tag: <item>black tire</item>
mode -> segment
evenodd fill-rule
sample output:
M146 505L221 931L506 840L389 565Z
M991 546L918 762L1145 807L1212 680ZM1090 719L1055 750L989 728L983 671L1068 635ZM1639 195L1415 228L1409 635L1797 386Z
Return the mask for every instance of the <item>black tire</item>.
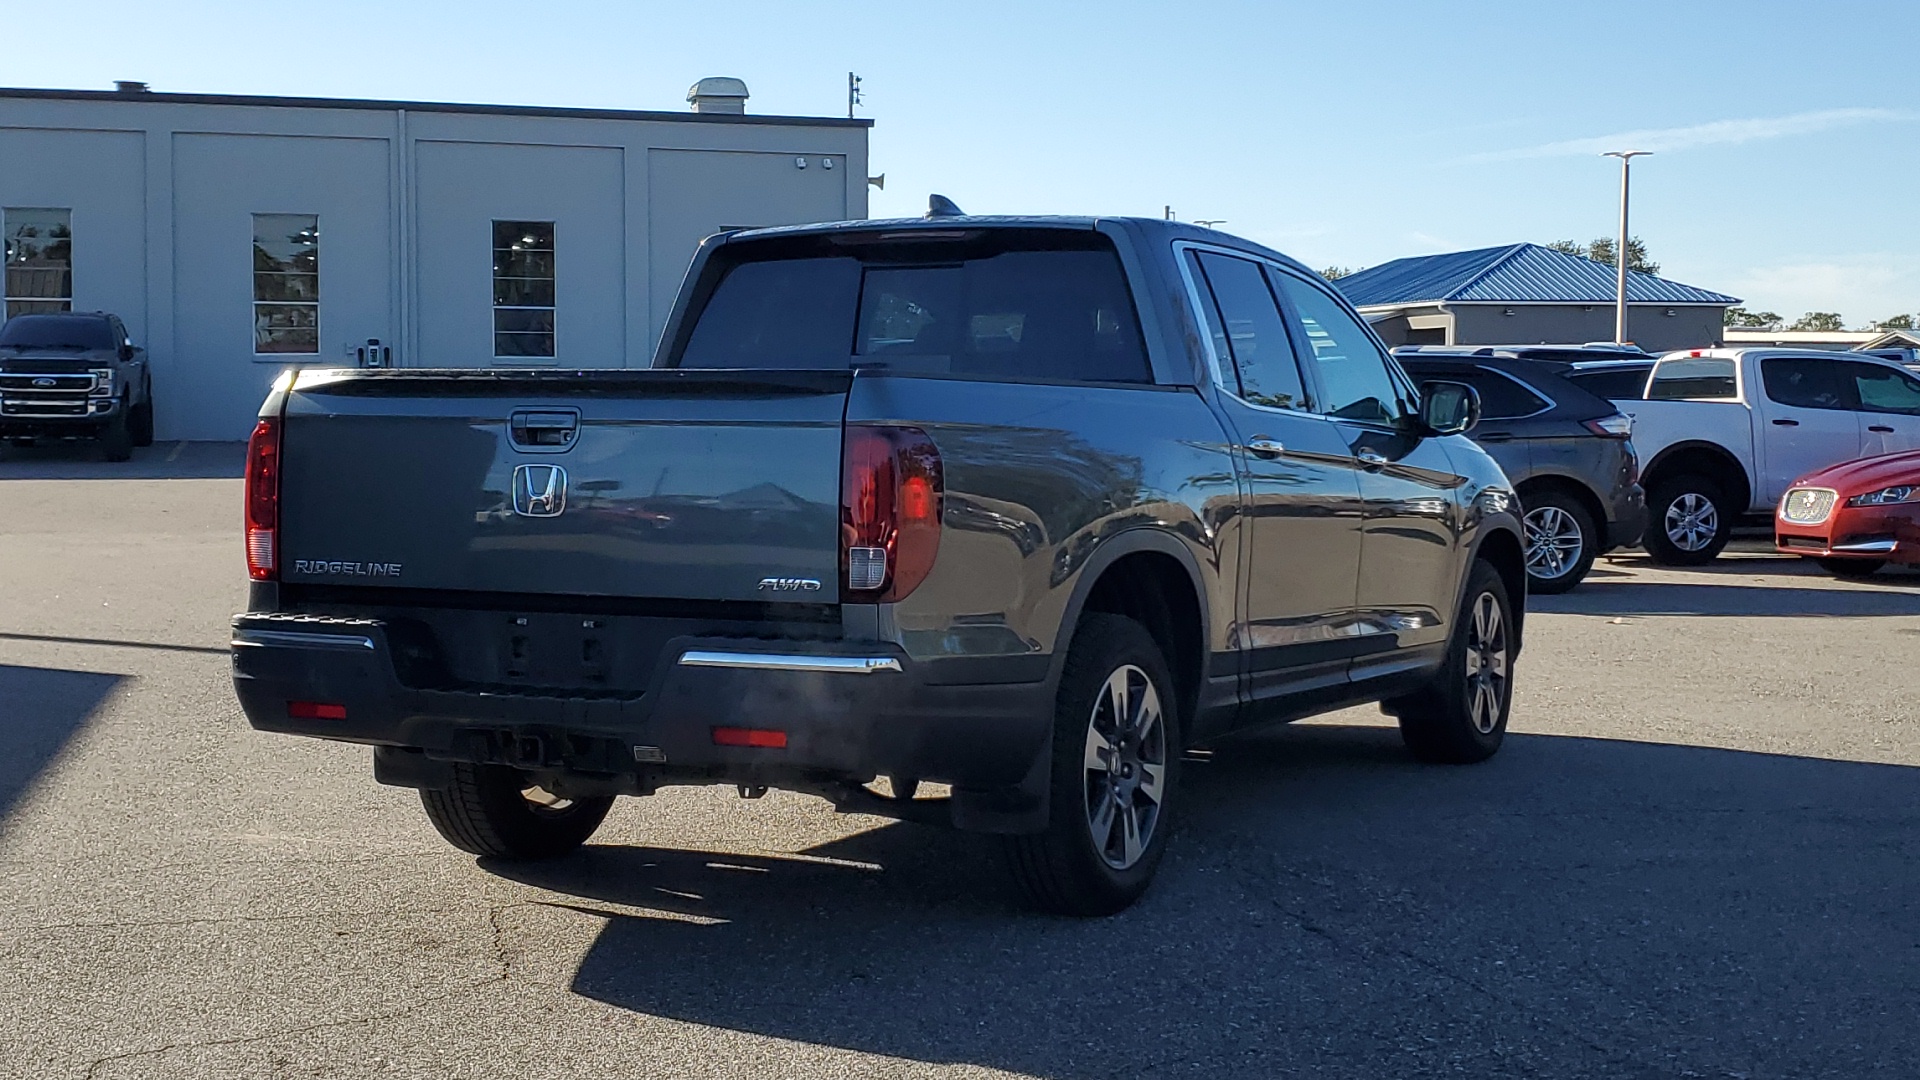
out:
M154 416L150 385L144 400L131 409L129 423L132 445L136 447L148 447L154 443Z
M1590 571L1599 549L1598 530L1591 514L1575 495L1564 491L1548 489L1523 496L1529 592L1540 594L1562 594L1578 585Z
M103 458L109 462L125 462L131 458L133 446L132 434L129 425L129 410L123 409L113 417L101 431L99 437L99 442Z
M1471 570L1464 597L1441 669L1426 689L1386 704L1387 712L1398 717L1404 743L1420 760L1444 763L1474 763L1492 757L1502 745L1511 707L1514 660L1513 610L1504 581L1489 563L1476 560Z
M1051 749L1049 824L1044 832L1006 838L1013 875L1034 907L1044 911L1073 916L1105 916L1124 910L1146 891L1161 861L1172 820L1168 813L1176 794L1179 760L1178 699L1165 661L1152 636L1139 623L1121 616L1096 613L1085 616L1074 634L1058 692ZM1119 712L1140 723L1117 725L1109 684L1121 679L1127 703ZM1151 766L1159 768L1158 797L1154 797ZM1101 816L1109 822L1102 837L1096 839ZM1130 846L1126 823L1131 819L1136 843ZM1090 757L1102 763L1090 769Z
M1888 560L1860 558L1822 558L1817 560L1818 564L1829 573L1841 578L1860 579L1871 577L1886 565Z
M1645 549L1655 562L1670 566L1704 565L1714 560L1726 546L1731 534L1739 508L1732 507L1718 483L1699 475L1683 475L1663 479L1650 490L1648 499L1649 517L1643 540Z
M586 842L602 822L613 804L613 796L569 800L553 807L532 801L522 793L529 787L526 775L507 766L455 763L453 785L443 789L421 789L420 796L428 817L442 836L455 847L475 855L514 860L549 859L569 854Z

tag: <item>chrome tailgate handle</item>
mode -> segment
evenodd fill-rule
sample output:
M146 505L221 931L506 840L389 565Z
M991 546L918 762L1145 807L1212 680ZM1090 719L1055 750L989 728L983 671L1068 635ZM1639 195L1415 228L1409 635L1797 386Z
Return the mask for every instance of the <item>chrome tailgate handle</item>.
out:
M572 448L577 437L580 420L579 411L571 409L515 410L510 416L508 427L510 440L517 449L534 452L561 452Z

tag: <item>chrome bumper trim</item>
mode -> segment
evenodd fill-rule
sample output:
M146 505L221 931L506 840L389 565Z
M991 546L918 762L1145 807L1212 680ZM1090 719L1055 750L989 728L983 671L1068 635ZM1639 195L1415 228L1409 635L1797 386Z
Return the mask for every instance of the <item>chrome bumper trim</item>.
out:
M375 643L370 637L355 635L255 629L236 629L229 645L236 648L247 647L275 647L354 651L375 649Z
M1897 539L1884 539L1853 544L1833 545L1829 550L1836 553L1859 554L1889 554L1895 552L1897 548Z
M856 657L750 653L694 650L683 653L677 662L680 666L854 674L869 674L885 671L899 672L903 670L898 660L888 657Z

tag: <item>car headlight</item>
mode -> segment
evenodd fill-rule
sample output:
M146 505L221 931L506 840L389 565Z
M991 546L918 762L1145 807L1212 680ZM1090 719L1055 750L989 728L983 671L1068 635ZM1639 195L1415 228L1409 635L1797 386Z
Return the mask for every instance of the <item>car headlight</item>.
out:
M110 368L101 368L97 369L91 369L90 373L94 376L95 382L91 394L95 396L111 396L114 390L113 381L114 371Z
M1920 486L1910 485L1899 485L1886 488L1879 491L1854 496L1848 499L1846 505L1850 507L1890 505L1912 501L1916 493L1920 493Z

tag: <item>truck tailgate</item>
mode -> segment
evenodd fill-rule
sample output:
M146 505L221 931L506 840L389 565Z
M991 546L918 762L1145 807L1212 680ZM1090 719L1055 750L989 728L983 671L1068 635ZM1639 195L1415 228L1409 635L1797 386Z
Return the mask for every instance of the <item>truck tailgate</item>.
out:
M837 603L841 440L849 373L720 371L523 372L397 370L374 372L307 372L296 378L286 399L282 443L280 567L282 581L470 591L770 602Z

